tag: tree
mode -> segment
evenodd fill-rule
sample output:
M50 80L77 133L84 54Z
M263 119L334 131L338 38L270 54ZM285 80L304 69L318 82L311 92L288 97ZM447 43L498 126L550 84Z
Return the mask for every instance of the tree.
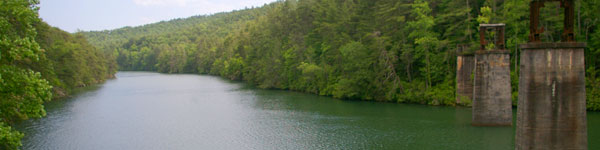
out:
M33 25L39 21L37 11L40 9L36 6L40 2L36 0L4 0L0 2L0 23L0 49L3 49L0 53L0 63L5 64L11 64L17 61L25 59L38 60L38 56L41 51L38 44L35 41L36 31Z
M35 42L36 31L33 25L39 22L36 5L40 2L34 0L6 0L0 2L0 48L1 52L0 61L0 143L0 149L17 149L21 144L20 140L24 135L10 127L14 121L32 118L38 118L46 115L42 104L51 98L51 87L47 81L43 79L40 74L27 69L19 68L13 65L19 61L38 61L41 51L39 45Z
M342 74L338 83L335 84L335 89L333 92L333 96L337 98L364 99L368 100L372 99L371 92L370 90L365 90L365 87L370 87L370 80L373 74L370 67L374 64L374 59L371 55L370 51L364 45L359 42L351 42L339 48L342 56Z
M436 36L436 33L431 30L435 24L433 16L430 16L431 10L428 3L422 0L415 0L412 6L412 12L411 14L416 20L408 22L408 27L413 31L409 34L409 38L413 38L414 42L416 46L417 53L416 58L426 57L422 59L422 60L425 65L426 66L420 70L425 73L427 89L432 86L432 69L431 58L434 52L432 52L436 47L438 40Z
M19 132L15 130L10 126L6 125L4 122L0 122L0 148L7 149L17 149L17 147L21 146L21 140L24 136L24 134Z

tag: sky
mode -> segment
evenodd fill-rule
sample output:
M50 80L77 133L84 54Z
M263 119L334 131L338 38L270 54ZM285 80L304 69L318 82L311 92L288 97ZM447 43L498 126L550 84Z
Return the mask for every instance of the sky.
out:
M78 30L89 31L94 31L119 28L127 26L137 26L167 20L178 18L185 18L197 15L205 15L241 9L262 6L277 0L41 0L39 13L41 18L49 24L69 32L74 32Z

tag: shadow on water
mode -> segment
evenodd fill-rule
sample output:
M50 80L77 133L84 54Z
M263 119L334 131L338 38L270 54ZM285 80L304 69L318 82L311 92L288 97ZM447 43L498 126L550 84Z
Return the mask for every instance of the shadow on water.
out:
M325 148L394 149L512 149L514 142L514 128L508 127L474 127L470 126L471 116L471 108L454 107L383 103L360 101L347 101L308 94L277 90L263 90L246 86L240 89L244 91L253 92L257 99L251 105L257 109L280 112L277 114L287 114L289 119L307 123L310 129L325 136L320 137L321 145L317 148Z

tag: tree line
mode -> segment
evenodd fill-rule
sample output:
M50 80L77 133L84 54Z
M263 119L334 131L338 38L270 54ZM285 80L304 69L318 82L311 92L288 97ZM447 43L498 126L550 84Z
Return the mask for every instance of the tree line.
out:
M478 23L505 23L507 48L511 54L511 75L514 102L515 106L518 93L518 44L526 43L528 38L529 0L281 0L264 6L211 15L196 16L134 27L82 33L98 48L111 52L116 59L120 70L132 70L155 71L167 73L193 73L217 75L233 80L242 80L262 88L294 90L346 99L426 104L433 105L455 105L456 45L467 45L471 52L478 49ZM576 4L576 35L579 42L587 42L586 55L587 98L589 110L600 110L600 80L597 67L600 63L596 58L600 55L600 1L578 0ZM544 28L543 41L550 42L560 41L563 13L558 3L548 3L541 11L541 24Z
M16 122L33 118L39 118L46 115L43 103L51 100L68 96L76 88L100 83L107 79L112 78L117 69L116 59L112 55L94 47L88 42L83 34L72 34L50 26L39 18L37 5L39 0L1 0L0 5L0 149L10 150L19 148L24 134L19 132L12 127Z
M129 27L113 30L82 32L72 34L50 26L39 19L37 0L2 0L0 4L0 149L17 149L21 144L20 140L24 135L11 127L15 122L45 116L43 103L55 98L67 96L73 89L99 83L113 76L117 69L152 71L168 73L194 73L218 75L229 79L246 81L259 87L300 91L344 99L428 104L433 105L456 105L455 100L456 45L467 45L471 52L478 49L478 23L506 23L506 47L511 53L511 66L518 66L518 44L527 42L528 32L529 0L282 0L259 7L161 22L137 27ZM576 41L587 42L586 55L586 76L587 104L589 110L600 110L600 86L599 69L600 43L600 1L590 0L577 0L576 5ZM542 36L543 41L560 41L563 14L559 4L546 4L541 13L541 25L545 30ZM512 67L511 72L514 105L518 94L518 67Z

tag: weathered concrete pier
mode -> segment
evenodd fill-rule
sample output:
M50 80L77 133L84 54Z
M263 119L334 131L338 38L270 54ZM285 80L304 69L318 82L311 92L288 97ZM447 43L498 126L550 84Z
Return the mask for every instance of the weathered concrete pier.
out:
M504 38L504 24L480 24L480 37L481 49L475 53L475 62L476 66L475 71L473 97L472 125L477 126L512 126L512 110L510 76L510 57L509 52L505 49ZM489 29L493 29L496 35L494 47L490 48L486 39L486 31Z
M562 35L562 42L552 43L541 43L540 36L543 30L538 29L539 19L539 11L545 1L534 0L531 4L530 31L529 43L520 45L521 49L519 87L519 95L516 136L515 149L520 150L536 149L561 150L565 149L576 150L587 150L587 131L584 50L586 44L574 41L573 27L574 15L574 4L572 0L560 0L561 7L565 8L565 30Z
M473 77L472 75L474 71L475 67L475 60L474 53L468 51L468 47L465 45L458 45L457 48L457 56L456 87L456 104L463 104L472 102L473 96Z

